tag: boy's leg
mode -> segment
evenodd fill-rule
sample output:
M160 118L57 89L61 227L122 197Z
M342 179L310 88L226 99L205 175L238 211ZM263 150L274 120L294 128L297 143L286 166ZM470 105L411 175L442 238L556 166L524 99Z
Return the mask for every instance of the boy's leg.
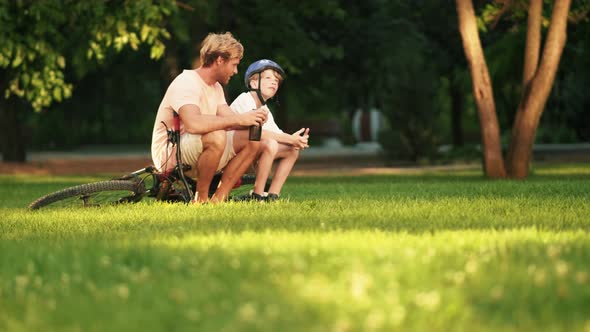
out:
M264 139L261 143L261 151L256 168L256 178L254 187L253 192L261 196L264 191L267 180L270 175L273 163L279 150L279 145L277 141L273 139Z
M248 140L248 130L236 130L233 135L233 148L236 154L228 163L224 169L220 184L211 200L213 202L218 202L225 201L237 180L243 175L258 155L260 142Z
M275 158L280 159L277 165L272 181L271 185L268 192L274 194L280 194L281 190L295 163L299 155L299 151L292 147L282 144L278 144L278 151Z

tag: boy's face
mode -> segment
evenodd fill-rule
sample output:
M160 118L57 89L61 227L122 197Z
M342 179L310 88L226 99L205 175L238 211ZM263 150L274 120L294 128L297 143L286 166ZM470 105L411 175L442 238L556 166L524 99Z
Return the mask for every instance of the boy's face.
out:
M267 69L260 74L260 83L261 87L260 89L262 94L265 99L273 98L278 90L280 82L280 77L278 73L271 69ZM250 86L255 89L258 87L258 74L252 76Z

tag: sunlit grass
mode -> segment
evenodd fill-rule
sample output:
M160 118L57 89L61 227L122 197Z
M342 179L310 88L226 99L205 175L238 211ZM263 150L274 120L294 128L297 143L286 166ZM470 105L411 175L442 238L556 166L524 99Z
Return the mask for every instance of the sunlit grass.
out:
M587 331L590 327L590 234L590 167L580 165L541 168L527 181L488 181L479 174L462 171L351 177L304 177L291 179L285 189L285 200L271 204L232 203L221 205L190 206L146 201L130 206L30 212L23 209L30 201L46 192L102 177L0 177L0 331L17 331L389 331L396 330L419 331Z

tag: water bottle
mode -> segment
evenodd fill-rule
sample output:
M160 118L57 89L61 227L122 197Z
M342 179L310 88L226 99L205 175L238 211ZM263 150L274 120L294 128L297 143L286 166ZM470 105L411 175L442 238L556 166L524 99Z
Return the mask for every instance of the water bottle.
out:
M250 126L249 131L249 140L252 141L260 141L261 139L262 127L259 123L259 125L254 125ZM251 110L254 111L255 111L255 109Z
M261 140L262 126L260 125L251 125L249 129L249 140L252 141L259 141Z

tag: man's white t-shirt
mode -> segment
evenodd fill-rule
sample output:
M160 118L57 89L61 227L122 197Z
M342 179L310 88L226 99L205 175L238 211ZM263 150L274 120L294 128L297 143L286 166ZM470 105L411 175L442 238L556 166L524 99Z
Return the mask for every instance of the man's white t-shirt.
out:
M253 96L248 92L244 92L235 99L230 106L232 110L238 113L244 113L248 112L257 108L255 100ZM266 105L262 107L268 111L268 117L266 123L264 123L262 128L265 130L277 133L284 133L278 126L275 122L272 114Z
M175 149L171 144L167 144L167 135L166 126L170 129L174 129L173 111L178 112L181 107L188 104L192 104L198 106L202 114L216 115L219 104L227 104L221 84L217 82L213 85L206 84L195 70L185 70L175 78L168 88L159 107L154 125L152 138L151 153L154 165L162 171L173 168L176 164ZM182 136L185 132L184 127L181 121L180 126L180 132ZM163 121L167 126L162 125Z

